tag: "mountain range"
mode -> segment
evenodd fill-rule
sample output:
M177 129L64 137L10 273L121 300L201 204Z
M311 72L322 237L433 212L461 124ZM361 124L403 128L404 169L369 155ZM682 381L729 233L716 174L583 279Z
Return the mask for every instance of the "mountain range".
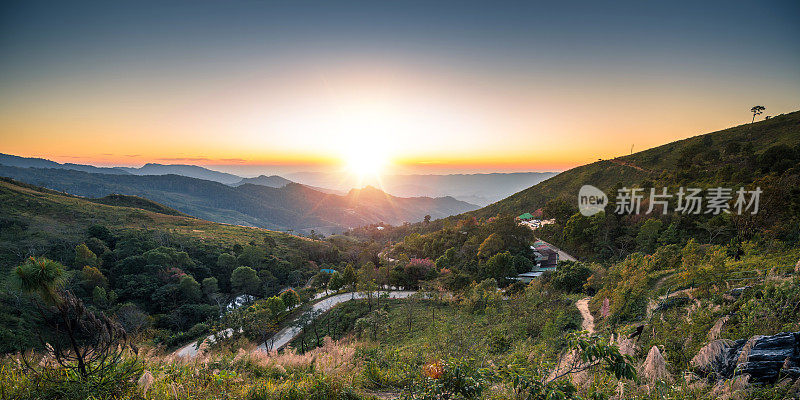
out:
M482 206L498 201L556 175L556 172L520 172L514 173L454 174L439 175L433 174L389 174L381 176L380 180L375 179L365 182L380 187L386 192L398 196L405 197L428 196L432 197L451 196L457 199ZM336 190L343 190L363 184L363 182L343 180L338 174L319 172L301 172L286 175L289 179L316 187L324 187Z
M394 225L422 220L426 215L439 218L474 210L477 206L449 197L431 198L427 197L403 198L392 196L372 187L352 190L344 195L325 193L297 183L289 183L280 188L246 183L234 187L217 182L172 174L164 175L147 175L91 173L73 169L20 167L0 165L0 176L80 196L94 198L118 194L137 196L152 200L192 216L218 222L259 227L276 230L315 231L326 234L340 232L348 228L381 222Z

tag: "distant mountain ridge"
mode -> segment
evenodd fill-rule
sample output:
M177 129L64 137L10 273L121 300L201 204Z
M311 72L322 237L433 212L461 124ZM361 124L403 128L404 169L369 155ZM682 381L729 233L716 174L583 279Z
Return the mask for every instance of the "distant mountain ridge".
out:
M283 187L289 184L294 182L288 179L275 175L268 176L264 175L260 175L252 178L243 178L232 186L240 186L246 184L253 184L277 188Z
M243 178L236 175L212 170L207 168L194 165L148 163L139 168L127 167L116 167L116 169L121 170L134 175L165 175L172 174L218 182L225 184L232 185L240 182Z
M101 173L117 175L128 175L126 171L116 168L97 167L88 165L69 163L58 163L47 159L28 157L23 157L0 153L0 164L9 166L27 168L45 168L66 169L94 173Z
M409 175L393 174L382 176L380 180L366 184L378 185L383 190L393 195L403 197L416 197L425 196L432 197L451 196L457 199L484 206L509 196L556 175L556 172L517 172L513 173L455 174L440 175L434 174L413 174ZM347 190L352 186L358 186L355 182L342 181L340 177L332 173L310 172L300 172L286 175L292 180L317 187L323 187L341 190Z
M324 193L301 184L291 183L279 188L248 183L235 187L212 181L171 174L167 175L114 175L65 169L41 168L25 168L0 165L0 175L28 183L76 195L95 198L118 194L142 197L165 205L186 214L216 222L253 226L277 230L315 231L326 234L340 232L348 228L383 222L392 225L420 221L428 214L434 219L477 209L475 205L449 197L431 198L402 198L388 195L375 188L353 190L344 196Z
M217 182L233 186L240 186L248 183L270 187L279 188L293 182L300 183L320 192L331 194L344 195L351 189L372 185L398 197L442 197L449 196L468 203L484 206L504 198L556 175L556 172L529 172L466 174L413 174L409 175L393 174L385 175L379 180L365 182L352 179L343 179L340 174L325 172L299 172L290 174L286 177L275 175L261 175L251 178L223 172L196 165L148 163L140 167L97 167L89 165L66 163L62 164L45 159L14 156L0 153L0 164L19 167L67 169L94 173L144 175L165 175L172 174Z

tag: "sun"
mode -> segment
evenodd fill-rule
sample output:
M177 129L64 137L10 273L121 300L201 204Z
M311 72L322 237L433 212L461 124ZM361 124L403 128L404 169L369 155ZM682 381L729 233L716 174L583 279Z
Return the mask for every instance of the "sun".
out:
M385 144L363 137L358 140L351 140L345 148L342 157L346 174L356 179L360 183L379 181L381 175L390 162Z
M338 148L343 167L343 178L351 181L359 187L364 184L375 185L381 185L381 176L392 164L391 156L396 145L395 139L402 136L400 132L401 124L397 122L397 112L389 108L374 103L364 102L357 102L343 105L338 109L337 117L333 129L335 139L334 146Z
M348 172L361 178L368 177L379 176L388 162L385 156L371 149L360 149L359 151L355 151L348 155L346 161L346 168Z

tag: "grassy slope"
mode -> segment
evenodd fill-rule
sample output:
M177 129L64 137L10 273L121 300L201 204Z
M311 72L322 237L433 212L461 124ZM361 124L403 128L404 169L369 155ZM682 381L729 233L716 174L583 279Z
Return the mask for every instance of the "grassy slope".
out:
M94 203L115 206L136 208L162 214L178 216L189 216L174 209L148 199L136 196L113 194L101 198L89 199L88 200Z
M295 252L306 239L282 233L262 229L216 223L180 215L171 215L133 207L99 204L90 200L8 180L0 180L0 259L0 265L8 269L26 255L18 254L21 250L35 253L57 241L73 242L84 238L88 227L95 224L105 225L113 232L132 230L157 230L203 242L227 245L244 244L254 241L261 242L268 236L274 239L282 252ZM146 202L145 207L163 210L171 210L155 202ZM135 205L140 203L127 200L123 204Z
M682 153L694 147L705 151L692 161L702 175L712 177L726 166L737 168L743 158L763 153L765 149L778 144L793 146L800 145L800 111L787 114L752 124L747 124L674 142L611 160L603 160L571 169L491 205L467 214L479 217L488 217L503 213L519 214L533 211L544 206L549 199L562 196L571 200L576 198L579 188L585 184L592 184L609 194L616 184L629 185L638 184L647 179L656 179L674 170ZM732 156L725 154L725 148L729 142L737 142L742 145L747 144L752 146L751 153ZM704 159L703 154L713 155L710 150L718 150L719 156L713 159ZM672 177L667 179L682 183Z

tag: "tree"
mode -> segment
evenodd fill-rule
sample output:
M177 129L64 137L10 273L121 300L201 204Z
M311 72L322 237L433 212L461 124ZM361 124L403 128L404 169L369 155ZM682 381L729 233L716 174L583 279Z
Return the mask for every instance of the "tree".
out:
M20 290L32 296L40 315L47 325L56 335L48 338L47 347L41 335L39 339L50 355L50 361L43 363L29 360L23 357L26 368L34 375L56 379L64 383L76 384L76 388L84 390L88 387L102 398L119 397L120 392L129 389L140 370L139 362L134 358L123 359L124 351L132 348L128 342L127 334L120 324L101 313L96 314L86 308L81 300L69 291L63 289L64 266L44 257L31 257L14 270L13 279Z
M116 319L121 324L128 334L136 335L150 325L152 318L142 311L133 303L125 303L116 311Z
M331 274L331 276L328 285L329 290L335 292L341 289L344 285L344 281L342 276L339 272L335 272Z
M647 254L652 253L655 249L663 223L659 219L650 218L640 227L636 239L638 250Z
M257 295L261 282L255 270L246 266L242 266L235 269L231 275L231 284L235 292L241 294Z
M425 215L424 218L424 223L426 224L430 223L431 219L431 216L429 215Z
M239 265L244 265L253 267L257 267L263 263L266 259L266 251L261 247L253 245L245 245L241 253L238 257L238 261Z
M182 296L185 301L191 303L195 303L201 299L202 295L202 291L201 286L191 275L186 275L182 277L179 283L179 289Z
M591 242L593 234L591 231L591 224L589 219L578 212L569 218L566 223L563 232L564 241L573 246L581 246L582 244Z
M108 287L108 281L104 275L96 267L88 266L84 266L81 272L81 285L88 291L92 290L98 286L104 288L104 289Z
M548 201L543 208L543 212L546 217L549 218L555 219L558 224L564 225L567 221L576 211L577 207L573 205L573 201L568 200L562 197L558 197Z
M505 252L496 254L487 260L483 267L483 272L482 276L486 278L493 278L503 286L505 286L506 281L510 278L516 275L516 270L513 263L513 258L509 252Z
M269 309L273 316L274 317L278 315L286 309L286 306L281 297L273 296L268 298L263 301L264 306Z
M298 294L292 289L288 289L280 294L280 298L287 309L292 308L300 303L300 299Z
M211 298L219 292L218 282L217 278L213 277L209 277L202 280L202 292L206 297Z
M492 233L483 241L479 247L478 253L478 257L482 259L487 259L503 251L505 247L505 243L502 239L498 233Z
M311 282L311 286L316 289L325 288L330 279L331 276L332 275L326 272L320 271L312 277Z
M751 122L752 124L754 121L755 116L760 115L762 114L766 107L758 105L753 107L752 107L750 111L753 113L753 118Z
M353 290L358 281L356 273L352 264L348 264L345 269L342 277L344 286L349 286L351 290Z
M222 268L226 271L232 271L236 268L237 264L237 260L235 256L229 253L223 253L218 256L217 265Z
M98 258L86 245L82 243L76 247L76 251L74 263L74 268L81 268L88 265L88 266L97 267L98 265Z
M564 261L559 264L557 270L552 273L552 280L554 288L570 293L579 293L583 291L584 285L593 273L592 269L586 265L579 262Z

